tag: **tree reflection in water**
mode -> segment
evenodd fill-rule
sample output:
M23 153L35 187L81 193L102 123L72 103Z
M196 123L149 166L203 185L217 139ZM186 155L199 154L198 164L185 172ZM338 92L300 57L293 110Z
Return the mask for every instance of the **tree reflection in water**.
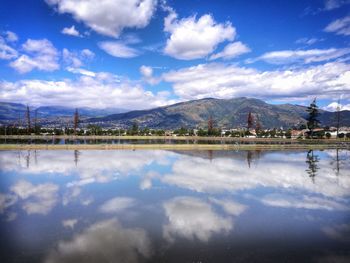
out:
M308 165L308 169L306 169L306 171L309 175L309 176L312 180L314 183L315 177L317 174L317 170L319 170L319 168L317 165L320 159L319 159L318 155L314 154L314 152L313 150L309 150L306 157L307 157L306 162Z

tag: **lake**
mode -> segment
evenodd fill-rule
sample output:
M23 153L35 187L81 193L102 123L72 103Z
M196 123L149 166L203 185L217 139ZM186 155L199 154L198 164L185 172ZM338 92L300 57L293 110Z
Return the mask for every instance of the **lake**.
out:
M0 262L195 262L350 262L350 150L301 151L164 151L160 150L112 151L99 150L65 151L0 151Z

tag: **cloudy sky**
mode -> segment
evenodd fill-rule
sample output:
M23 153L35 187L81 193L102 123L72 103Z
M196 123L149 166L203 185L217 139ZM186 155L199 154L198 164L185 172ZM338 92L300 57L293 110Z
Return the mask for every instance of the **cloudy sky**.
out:
M59 105L73 107L144 109L189 100L209 97L220 98L229 98L242 96L260 98L271 103L295 103L307 105L315 96L323 109L336 110L339 97L343 109L350 109L350 0L279 1L185 0L35 0L1 0L0 5L0 101L26 103L34 106L49 105Z

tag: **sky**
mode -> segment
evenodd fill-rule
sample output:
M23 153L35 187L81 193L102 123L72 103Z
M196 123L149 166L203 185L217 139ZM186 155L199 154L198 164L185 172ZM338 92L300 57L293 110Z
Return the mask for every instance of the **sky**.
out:
M350 110L350 0L325 0L303 1L271 0L261 1L205 0L14 0L0 0L0 101L22 103L36 107L57 105L77 108L86 107L94 108L145 109L196 99L211 98L227 99L237 97L247 97L258 98L273 104L287 103L308 105L315 97L320 108L333 111L338 108Z

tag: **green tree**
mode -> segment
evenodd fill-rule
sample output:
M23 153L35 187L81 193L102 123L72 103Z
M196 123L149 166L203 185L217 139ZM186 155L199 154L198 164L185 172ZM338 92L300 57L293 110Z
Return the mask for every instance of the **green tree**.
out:
M319 127L320 120L319 122L318 117L319 113L318 108L318 107L316 103L316 98L315 98L307 109L306 111L309 113L307 120L307 124L308 128L310 131L310 137L313 138L313 133L315 128Z
M288 129L285 134L285 137L289 139L291 138L292 134L292 133L291 129Z
M208 120L208 130L207 134L210 136L211 135L213 135L214 123L212 116L210 115L209 119Z
M253 123L254 121L252 113L251 114L250 110L247 118L247 128L249 132L250 130L253 126Z

